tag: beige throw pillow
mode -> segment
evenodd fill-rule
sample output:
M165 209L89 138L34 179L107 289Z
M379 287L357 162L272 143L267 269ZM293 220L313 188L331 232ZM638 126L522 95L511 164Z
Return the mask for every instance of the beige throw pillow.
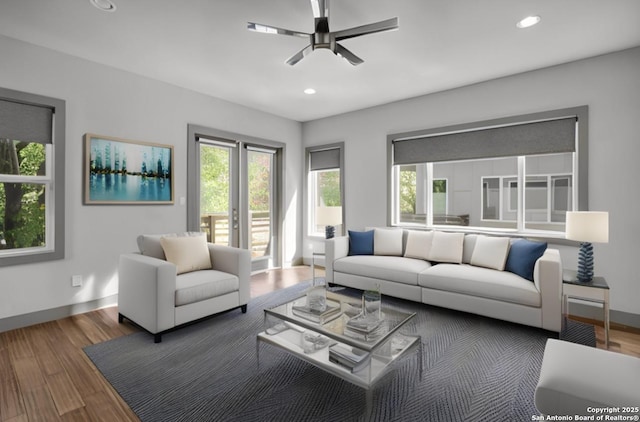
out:
M464 237L464 233L450 233L435 231L433 235L433 239L431 248L429 252L429 261L444 263L455 263L460 264L462 261Z
M374 255L402 256L402 246L403 231L400 229L384 229L376 228L374 232Z
M409 230L407 237L407 242L404 257L428 260L430 250L432 246L433 235L434 231L424 231Z
M479 266L499 270L504 270L510 246L510 239L506 237L493 237L481 235L477 237L470 263L475 266Z
M166 257L166 260L176 265L178 274L200 270L211 269L212 265L206 240L206 235L197 236L173 237L162 237L160 241Z

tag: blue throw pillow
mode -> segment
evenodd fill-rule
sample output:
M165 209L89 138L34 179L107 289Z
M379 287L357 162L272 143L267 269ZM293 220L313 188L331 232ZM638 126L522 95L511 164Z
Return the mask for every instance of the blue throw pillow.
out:
M349 255L373 255L374 251L374 230L364 232L350 231L349 229Z
M547 247L547 242L541 242L531 241L524 239L519 239L511 244L505 268L505 270L516 274L533 282L533 275L535 263L544 253Z

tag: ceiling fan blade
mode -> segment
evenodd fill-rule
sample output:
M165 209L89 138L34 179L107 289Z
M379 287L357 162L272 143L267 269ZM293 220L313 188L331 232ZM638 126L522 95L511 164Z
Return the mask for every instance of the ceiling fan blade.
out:
M341 45L336 43L336 47L334 53L339 56L345 59L350 63L355 66L356 66L364 62L363 60Z
M346 30L336 31L332 33L337 41L374 33L395 30L399 28L398 23L398 17L374 23L351 28Z
M275 27L251 22L247 22L247 30L258 32L270 34L278 34L305 38L309 38L311 34Z
M311 4L314 17L315 18L329 17L329 0L311 0Z
M307 55L313 51L313 48L311 44L306 47L295 54L288 59L287 59L285 63L290 65L292 66L299 62L301 60Z

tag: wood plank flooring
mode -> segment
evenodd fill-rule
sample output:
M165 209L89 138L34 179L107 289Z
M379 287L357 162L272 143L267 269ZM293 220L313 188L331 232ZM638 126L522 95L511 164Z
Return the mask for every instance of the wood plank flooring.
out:
M138 330L128 323L117 324L117 307L112 307L7 332L0 333L0 422L45 421L138 421L136 416L95 367L81 349L85 346L132 333ZM311 278L310 267L296 267L282 270L273 270L252 276L251 287L252 298ZM610 336L610 350L640 357L640 334L612 329ZM604 347L604 332L602 327L596 327L598 347ZM316 271L316 276L323 276L322 269Z

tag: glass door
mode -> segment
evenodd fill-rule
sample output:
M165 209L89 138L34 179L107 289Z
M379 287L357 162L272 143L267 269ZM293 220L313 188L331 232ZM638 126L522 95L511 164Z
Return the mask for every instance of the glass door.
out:
M187 206L187 230L205 232L209 242L247 249L252 253L252 272L280 266L282 245L280 235L282 228L281 220L284 147L282 143L254 138L250 142L243 140L242 136L194 125L189 125L189 140L187 152L188 198L181 198L181 202Z
M200 231L207 233L207 240L215 244L239 247L238 188L238 168L237 147L235 143L209 140L201 138L199 144L199 164L200 208L199 212L200 218Z
M246 167L247 171L246 186L248 210L247 221L247 244L252 256L252 267L254 271L273 267L277 259L274 259L277 241L275 228L277 219L275 201L275 179L276 173L274 167L276 150L246 146Z

